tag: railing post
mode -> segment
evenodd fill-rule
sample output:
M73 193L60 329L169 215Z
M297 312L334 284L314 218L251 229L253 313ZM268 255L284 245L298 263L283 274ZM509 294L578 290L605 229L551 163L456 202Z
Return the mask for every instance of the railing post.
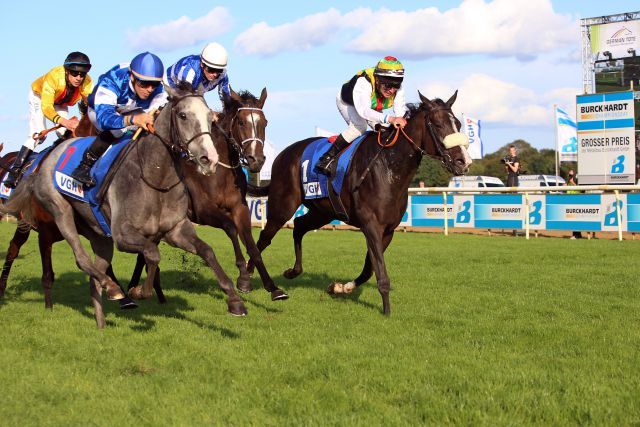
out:
M529 203L528 192L524 192L525 200L525 232L526 240L529 240L530 236L530 218L529 211L530 213Z
M616 212L618 227L618 240L621 241L623 240L622 235L622 216L621 212L620 199L619 190L614 190L614 192L616 200Z
M444 235L448 237L448 211L447 196L447 192L445 191L443 192L444 204Z
M261 218L260 223L261 221L261 230L264 230L265 226L266 207L267 199L265 198L261 200L263 200L263 203L260 203Z

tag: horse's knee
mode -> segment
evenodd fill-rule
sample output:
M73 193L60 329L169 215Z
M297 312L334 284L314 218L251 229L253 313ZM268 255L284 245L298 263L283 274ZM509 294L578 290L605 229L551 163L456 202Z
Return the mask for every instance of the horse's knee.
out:
M377 283L380 294L384 295L388 295L390 290L390 280L388 279L382 279L377 281L379 282Z

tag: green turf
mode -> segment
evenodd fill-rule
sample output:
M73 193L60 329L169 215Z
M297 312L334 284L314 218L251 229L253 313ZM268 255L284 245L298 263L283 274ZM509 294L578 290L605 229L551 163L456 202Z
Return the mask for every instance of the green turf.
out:
M162 280L169 302L162 307L153 300L143 302L138 310L121 312L115 303L105 302L107 329L95 329L86 276L78 271L66 243L58 243L53 251L56 276L53 311L44 310L37 243L33 235L16 262L7 293L0 305L0 425L411 425L422 424L509 425L640 425L640 293L638 289L640 242L628 241L548 239L397 233L386 257L392 282L391 317L381 315L381 301L373 279L349 298L331 298L323 292L331 279L350 280L361 271L365 248L362 234L348 231L321 231L305 236L305 274L289 282L280 273L292 264L291 230L283 230L265 253L265 261L275 279L292 297L287 301L271 302L268 293L260 289L244 298L249 311L248 318L232 318L211 273L195 258L162 244ZM213 245L227 273L236 278L230 245L221 232L199 227L198 233ZM124 282L132 269L134 256L117 253L114 263L117 275ZM0 224L2 258L14 225Z

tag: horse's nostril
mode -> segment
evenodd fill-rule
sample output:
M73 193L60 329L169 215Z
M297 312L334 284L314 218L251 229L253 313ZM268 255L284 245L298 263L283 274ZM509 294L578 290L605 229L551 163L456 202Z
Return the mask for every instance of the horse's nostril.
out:
M200 159L201 164L205 165L209 165L211 163L210 159L206 156L201 156Z

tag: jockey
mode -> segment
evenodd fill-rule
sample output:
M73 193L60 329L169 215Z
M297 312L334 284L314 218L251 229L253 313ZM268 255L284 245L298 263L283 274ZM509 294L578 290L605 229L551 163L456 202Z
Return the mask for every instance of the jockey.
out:
M86 111L87 99L93 87L91 78L87 74L91 67L89 57L81 52L72 52L66 58L62 66L55 67L32 83L29 94L30 126L30 136L21 148L9 172L5 185L10 188L15 188L23 165L36 146L43 142L45 138L39 139L34 139L41 131L45 130L46 122L45 118L66 129L57 132L59 137L63 137L67 130L73 132L79 123L77 118L68 119L68 107L74 105L80 100L80 111Z
M88 98L89 118L98 131L98 135L95 140L85 152L82 160L78 167L72 172L71 177L89 187L94 186L95 182L90 174L91 167L102 155L112 143L129 131L135 130L138 126L146 129L154 120L149 111L158 108L167 102L167 95L162 85L164 67L160 58L150 52L144 52L134 57L130 64L123 64L117 65L99 77L96 87Z
M229 81L227 73L228 54L225 48L221 45L217 43L209 43L204 48L200 55L192 55L184 57L168 68L166 74L165 83L174 88L178 87L182 83L189 83L194 90L201 88L206 92L213 90L217 87L220 99L226 96L230 96Z
M368 125L373 128L378 124L385 126L392 124L397 127L403 128L407 123L404 116L407 111L402 83L404 76L404 67L395 57L388 56L378 62L375 68L364 69L356 74L353 78L343 85L336 99L338 109L349 126L338 137L326 153L320 157L314 171L330 176L330 165L337 155L354 140L366 131ZM394 115L386 114L381 111L392 108Z

